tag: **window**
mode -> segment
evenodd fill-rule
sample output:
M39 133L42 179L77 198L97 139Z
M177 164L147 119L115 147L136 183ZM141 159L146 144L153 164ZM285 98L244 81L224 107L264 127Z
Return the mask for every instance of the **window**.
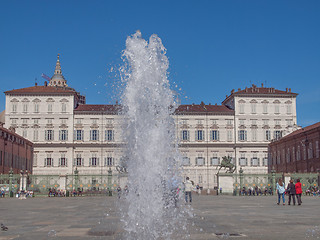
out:
M39 119L34 119L34 124L39 124Z
M105 133L105 140L108 141L114 141L114 130L106 130Z
M319 158L319 154L320 156L319 151L319 141L316 141L315 144L315 154L316 158Z
M265 133L265 139L266 141L270 141L271 139L271 134L270 130L266 130Z
M68 130L60 130L59 133L59 140L62 141L67 141L68 139Z
M215 119L212 120L212 125L217 125L217 120Z
M257 119L251 119L251 124L253 125L257 125Z
M244 103L239 103L239 112L240 114L244 114Z
M269 124L269 120L267 119L263 119L263 124L264 126L268 126Z
M23 113L27 113L28 111L28 103L23 103Z
M227 125L232 125L233 124L233 120L231 119L227 119Z
M268 166L268 157L265 156L263 159L263 166Z
M286 119L286 123L288 124L285 124L289 127L293 126L292 125L292 119Z
M62 125L66 125L67 123L67 119L61 119L61 123Z
M287 104L286 107L287 114L292 114L292 105L291 104Z
M34 111L35 113L39 113L39 103L35 102L34 105Z
M239 125L244 125L245 120L243 119L239 119Z
M239 130L238 133L238 140L241 141L246 141L247 139L247 131L245 130Z
M251 130L252 136L252 141L257 141L257 129L253 129Z
M184 141L189 141L189 131L187 130L182 130L181 133L181 140Z
M293 163L296 159L295 158L295 147L293 145L292 152L292 157Z
M276 130L275 132L274 130L274 139L278 140L279 139L282 137L282 132L280 130Z
M28 119L27 118L23 118L22 121L23 124L28 124Z
M11 123L12 125L16 125L17 123L17 119L11 119Z
M47 154L47 157L45 159L45 164L44 165L48 167L51 166L53 166L53 157L52 159L51 154Z
M240 155L239 164L241 166L247 166L247 158L245 157L245 153L241 153Z
M287 148L287 150L286 159L287 163L291 162L291 158L290 154L291 156L290 148Z
M92 157L90 159L90 166L98 166L99 164L99 160L96 155L96 153L92 154Z
M15 113L17 112L17 103L12 103L12 112Z
M77 153L76 156L74 164L76 166L82 166L83 164L83 160L80 153Z
M109 156L105 158L105 166L112 166L114 163L113 158L110 156Z
M202 130L197 130L195 133L196 137L196 141L203 141L204 139L204 131Z
M38 141L38 129L34 129L33 134L33 139L34 141Z
M197 120L197 124L200 125L204 124L203 123L203 120L199 119L201 120Z
M51 125L53 123L53 119L47 119L47 124Z
M83 141L83 136L84 138L83 134L84 136L83 131L84 130L75 130L75 140L79 141Z
M257 153L255 153L257 152L253 153L253 156L251 160L251 166L259 166L259 158L257 157Z
M93 141L98 141L99 139L99 131L97 130L90 130L90 140Z
M251 112L252 114L256 114L256 103L251 103Z
M52 130L45 130L45 140L51 141L54 140L54 131Z
M281 125L281 119L275 119L274 122L275 120L275 125Z
M233 140L232 137L232 130L227 130L227 141L232 141Z
M92 123L93 125L97 124L98 120L99 119L92 119Z
M205 159L202 157L197 157L196 160L196 165L201 166L203 166L205 163Z
M277 102L274 106L275 114L279 114L280 112L280 106Z
M263 103L263 114L267 114L268 112L268 104L267 103Z
M218 154L217 153L213 153L213 157L211 159L211 165L216 166L220 164L219 157L218 159Z
M27 138L27 129L24 128L22 131L22 137Z
M65 155L65 153L61 153L61 156L59 160L59 166L63 167L67 166L67 159Z
M296 160L299 161L301 160L301 155L300 144L297 148Z
M182 160L182 165L186 166L190 165L190 158L188 157L183 157Z
M48 103L48 112L51 113L52 112L53 104L52 103Z
M313 157L313 144L314 143L310 142L308 148L308 159L312 159Z
M219 131L217 130L212 130L211 133L211 140L214 141L219 141Z
M66 111L66 103L62 103L61 105L61 109L62 113L65 113Z
M33 167L37 167L38 153L39 152L34 152L33 157Z

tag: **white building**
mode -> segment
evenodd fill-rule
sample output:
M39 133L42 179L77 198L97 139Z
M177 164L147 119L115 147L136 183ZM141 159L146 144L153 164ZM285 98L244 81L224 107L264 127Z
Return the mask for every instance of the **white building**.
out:
M63 176L73 173L76 167L80 174L99 174L106 175L109 168L116 172L115 167L123 156L122 151L125 143L121 140L119 105L93 105L85 104L85 98L68 85L62 74L58 55L55 72L48 84L13 90L5 92L6 96L5 127L14 127L17 133L34 142L34 166L33 173L37 175L59 175ZM252 87L236 91L232 90L230 95L219 105L204 104L180 105L174 116L176 122L177 136L181 141L180 148L184 158L184 174L189 177L197 184L206 188L213 188L217 183L216 179L217 167L223 156L231 156L238 172L241 166L246 173L267 173L268 158L267 154L269 141L292 131L296 126L297 122L296 111L296 93L292 93L290 88L284 91L252 85Z

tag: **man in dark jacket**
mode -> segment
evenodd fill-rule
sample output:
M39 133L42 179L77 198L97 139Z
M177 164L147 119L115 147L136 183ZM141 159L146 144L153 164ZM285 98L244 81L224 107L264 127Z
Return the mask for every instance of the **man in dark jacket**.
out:
M294 184L292 179L291 179L287 187L287 191L289 195L289 199L288 204L289 206L291 202L291 197L293 201L293 205L295 205L295 196L296 192L295 188L295 184Z

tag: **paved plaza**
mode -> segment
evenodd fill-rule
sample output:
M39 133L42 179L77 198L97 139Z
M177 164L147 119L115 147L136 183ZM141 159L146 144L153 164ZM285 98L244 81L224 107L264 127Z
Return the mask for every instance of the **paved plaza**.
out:
M255 240L266 239L320 239L320 206L320 197L303 197L303 204L300 206L276 205L276 196L248 196L244 197L224 196L200 196L194 195L192 206L194 215L188 218L189 223L190 239L250 239ZM116 197L97 196L97 197L59 198L36 197L24 200L4 198L0 200L0 222L9 227L7 231L0 231L0 240L9 239L104 239L123 239L123 234L115 206L117 201Z

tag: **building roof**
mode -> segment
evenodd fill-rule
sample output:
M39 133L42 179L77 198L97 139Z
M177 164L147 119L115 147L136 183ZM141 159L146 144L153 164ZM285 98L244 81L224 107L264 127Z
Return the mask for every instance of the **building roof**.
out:
M31 145L32 147L33 143L32 142L25 138L21 136L16 133L15 132L14 128L13 131L8 129L1 126L0 125L0 129L2 132L6 132L9 135L16 137L18 139L22 140L29 145Z
M41 86L36 85L34 86L25 88L10 90L5 92L5 94L42 94L74 94L77 92L72 88L67 87L49 86L45 86L47 85Z
M88 112L102 112L115 113L119 113L119 112L121 109L121 105L115 104L117 105L100 105L84 104L80 104L74 111L75 113Z
M190 113L192 114L196 113L201 114L216 114L214 113L221 114L233 114L234 112L233 110L223 105L205 105L202 101L202 103L198 105L194 104L190 105L181 105L175 110L175 114L186 114ZM84 104L80 104L74 111L75 113L90 112L100 112L115 113L119 113L122 109L122 105L98 105Z
M286 90L284 91L273 88L268 88L263 86L263 83L260 88L253 84L252 85L252 86L248 88L246 86L246 88L242 90L239 87L238 91L232 90L230 95L229 96L227 95L225 100L221 103L224 103L234 96L249 95L256 95L256 96L261 95L265 95L276 96L274 95L283 96L288 96L295 97L299 94L291 92L291 88L286 88Z
M190 113L195 114L193 113L204 114L234 114L234 110L231 109L224 105L210 105L212 104L207 105L202 102L201 103L201 104L184 105L180 105L175 111L176 114L186 114Z
M308 126L297 130L279 139L279 141L288 139L303 133L306 133L312 130L320 127L320 122L318 122L316 123Z

